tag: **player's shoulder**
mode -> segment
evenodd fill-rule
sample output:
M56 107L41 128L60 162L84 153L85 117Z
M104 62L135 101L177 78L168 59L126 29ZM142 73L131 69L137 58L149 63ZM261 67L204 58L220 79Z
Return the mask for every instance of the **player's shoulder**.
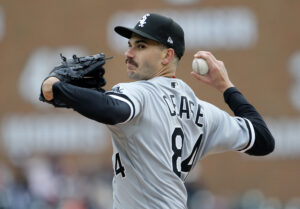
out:
M148 84L155 86L157 86L175 89L178 88L182 88L191 89L188 84L187 84L182 80L178 78L168 77L155 77L155 78L148 80Z
M130 87L143 86L147 84L148 82L148 80L138 80L140 81L125 82L119 83L114 86L119 86Z
M170 78L162 77L157 77L147 80L142 80L130 82L125 82L116 84L112 89L116 89L121 90L125 88L134 89L132 88L140 89L140 90L144 88L158 87L162 85L163 85L168 82ZM175 80L180 80L178 79L177 79ZM172 80L174 80L173 78Z
M125 82L117 84L110 90L117 93L124 93L130 91L135 92L156 91L157 91L162 88L176 89L177 88L184 89L187 91L193 92L189 85L187 85L183 80L176 78L160 77L156 77L148 80L143 80L131 82Z
M146 87L148 82L143 80L140 81L128 82L117 83L119 84L114 85L110 91L108 91L108 93L112 93L123 94L136 92L143 91Z

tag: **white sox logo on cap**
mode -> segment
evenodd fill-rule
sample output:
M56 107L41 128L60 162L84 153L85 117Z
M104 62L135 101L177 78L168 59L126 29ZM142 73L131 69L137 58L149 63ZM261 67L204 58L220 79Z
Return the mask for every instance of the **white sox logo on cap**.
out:
M145 23L146 25L146 20L148 16L150 16L149 12L148 14L145 14L141 19L139 22L139 27L144 27Z
M183 56L185 49L184 32L180 25L168 17L153 13L146 13L137 23L134 28L130 28L121 26L116 26L115 31L122 36L130 39L133 33L138 35L147 39L153 40L162 44L169 48L173 48L175 52L179 59Z

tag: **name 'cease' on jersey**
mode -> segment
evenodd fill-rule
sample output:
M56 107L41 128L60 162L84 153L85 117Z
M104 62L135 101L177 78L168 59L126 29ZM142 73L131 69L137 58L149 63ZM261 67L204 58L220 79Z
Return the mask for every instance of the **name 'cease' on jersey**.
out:
M194 119L195 124L199 127L203 127L203 123L201 121L202 117L203 119L203 115L201 112L201 108L200 104L196 104L197 106L196 117L194 117L195 115L194 111L193 111L195 106L194 102L190 100L185 96L181 96L180 99L179 108L177 108L176 102L175 95L167 95L169 96L163 95L163 99L167 105L171 116L177 116L181 118L184 116L188 119L194 118L195 120Z

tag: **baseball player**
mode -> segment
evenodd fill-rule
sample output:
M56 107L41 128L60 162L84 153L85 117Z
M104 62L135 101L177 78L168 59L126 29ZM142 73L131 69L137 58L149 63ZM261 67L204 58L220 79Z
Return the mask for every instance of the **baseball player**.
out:
M50 77L43 82L42 93L46 100L60 100L84 116L107 125L112 134L114 179L113 180L113 209L187 209L187 194L184 182L190 171L200 159L209 154L228 151L237 151L252 155L266 155L274 150L274 140L263 119L255 109L232 83L229 78L223 62L216 59L212 53L205 51L198 51L194 57L206 59L210 70L206 77L193 73L193 77L213 87L222 93L226 102L234 113L234 117L215 106L199 99L191 88L183 81L175 77L178 64L185 51L184 33L181 27L175 22L171 18L151 13L143 16L133 28L119 26L114 29L119 35L128 38L128 49L125 53L127 73L130 78L137 81L117 84L111 90L104 93L59 81L56 77Z

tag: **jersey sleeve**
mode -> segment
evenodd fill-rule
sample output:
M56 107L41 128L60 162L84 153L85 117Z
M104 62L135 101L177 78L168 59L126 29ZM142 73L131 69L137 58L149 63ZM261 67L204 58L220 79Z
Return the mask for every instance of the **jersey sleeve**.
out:
M136 84L140 82L134 82L130 83L121 83L114 86L110 91L106 92L106 96L107 95L117 100L124 102L128 104L130 108L130 116L122 123L126 123L130 121L138 115L142 110L143 105L145 98L144 100L144 95L142 92L143 86L138 84Z
M243 95L237 88L233 87L228 89L224 92L224 97L225 101L229 106L236 116L241 116L239 117L247 118L253 125L254 130L255 134L255 141L252 147L244 152L248 153L246 154L259 156L268 154L272 152L275 148L275 141L263 118L255 108L255 107L250 104Z
M211 104L207 103L203 103L205 123L205 140L204 155L209 154L222 152L229 151L239 151L244 152L248 150L253 146L255 139L255 134L252 123L248 119L241 117L232 117L226 112Z
M229 114L212 105L207 103L203 103L204 113L205 113L206 137L206 142L204 152L207 153L219 152L233 150L244 152L250 155L255 155L257 156L266 155L272 152L275 146L275 141L272 135L262 117L257 111L235 87L227 89L224 93L224 99L234 113L235 117L230 116Z

